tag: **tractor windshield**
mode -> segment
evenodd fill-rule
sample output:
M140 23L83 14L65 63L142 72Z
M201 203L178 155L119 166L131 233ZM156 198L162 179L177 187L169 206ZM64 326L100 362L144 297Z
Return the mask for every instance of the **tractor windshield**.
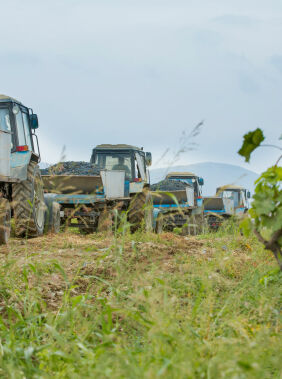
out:
M170 176L169 179L181 181L181 182L189 184L193 186L196 196L201 196L201 193L200 188L198 184L197 179L196 177L190 177Z
M244 205L245 205L246 201L245 198L244 191L230 189L226 189L220 193L219 196L225 198L233 199L234 203L234 207L238 207Z
M193 185L195 183L195 179L194 178L190 178L176 177L170 177L170 179L175 180L181 181L181 182Z
M97 152L96 155L94 164L96 165L99 170L104 170L102 169L111 170L120 170L125 171L125 175L128 180L132 180L132 173L131 156L129 153L117 152Z

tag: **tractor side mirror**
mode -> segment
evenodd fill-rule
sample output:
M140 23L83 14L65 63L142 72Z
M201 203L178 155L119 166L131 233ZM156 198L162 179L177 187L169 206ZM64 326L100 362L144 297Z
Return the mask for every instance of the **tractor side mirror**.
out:
M151 152L146 152L145 154L145 158L146 166L151 166L152 162L152 156Z
M199 185L202 186L204 185L204 179L202 178L198 178Z
M251 194L250 191L247 191L247 198L250 199L251 198Z
M30 115L31 129L33 129L34 130L39 128L39 124L37 115L36 114L32 114Z

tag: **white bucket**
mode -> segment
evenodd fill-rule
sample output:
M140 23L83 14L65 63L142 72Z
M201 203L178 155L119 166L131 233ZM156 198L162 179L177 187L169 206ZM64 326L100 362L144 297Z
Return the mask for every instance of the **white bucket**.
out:
M189 206L193 206L195 205L194 194L194 188L189 186L186 187L187 202Z
M10 164L11 144L11 133L0 130L0 176L9 177L10 177Z

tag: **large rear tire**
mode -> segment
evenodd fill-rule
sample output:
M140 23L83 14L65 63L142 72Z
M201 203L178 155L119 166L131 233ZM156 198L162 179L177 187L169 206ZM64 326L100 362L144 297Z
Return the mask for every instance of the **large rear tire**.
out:
M36 162L30 162L27 174L27 180L17 183L13 185L13 203L15 222L15 233L17 237L35 237L43 234L44 229L45 213L46 206L44 202L43 185L39 168Z
M11 218L11 210L9 201L7 199L1 198L0 201L0 245L3 244L7 244L10 236L11 226L11 222L10 224Z
M129 206L128 215L128 220L131 226L130 227L131 232L134 233L144 225L146 231L152 231L153 227L153 204L152 197L148 189L144 188L142 192L138 193L132 198Z

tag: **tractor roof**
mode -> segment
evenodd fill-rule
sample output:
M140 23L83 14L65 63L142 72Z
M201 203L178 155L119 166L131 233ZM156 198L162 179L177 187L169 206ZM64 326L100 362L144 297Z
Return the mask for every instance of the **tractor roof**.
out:
M101 144L96 146L96 149L103 149L108 150L112 149L121 150L137 150L141 151L144 149L132 145L122 144Z
M231 190L245 190L245 188L241 186L235 185L223 185L225 186L221 186L217 188L217 193L218 191Z
M167 174L166 178L177 176L182 177L189 177L194 176L192 177L197 177L197 175L191 172L171 172Z
M16 103L20 104L22 103L17 100L9 96L3 95L5 94L0 94L0 102L16 102Z

